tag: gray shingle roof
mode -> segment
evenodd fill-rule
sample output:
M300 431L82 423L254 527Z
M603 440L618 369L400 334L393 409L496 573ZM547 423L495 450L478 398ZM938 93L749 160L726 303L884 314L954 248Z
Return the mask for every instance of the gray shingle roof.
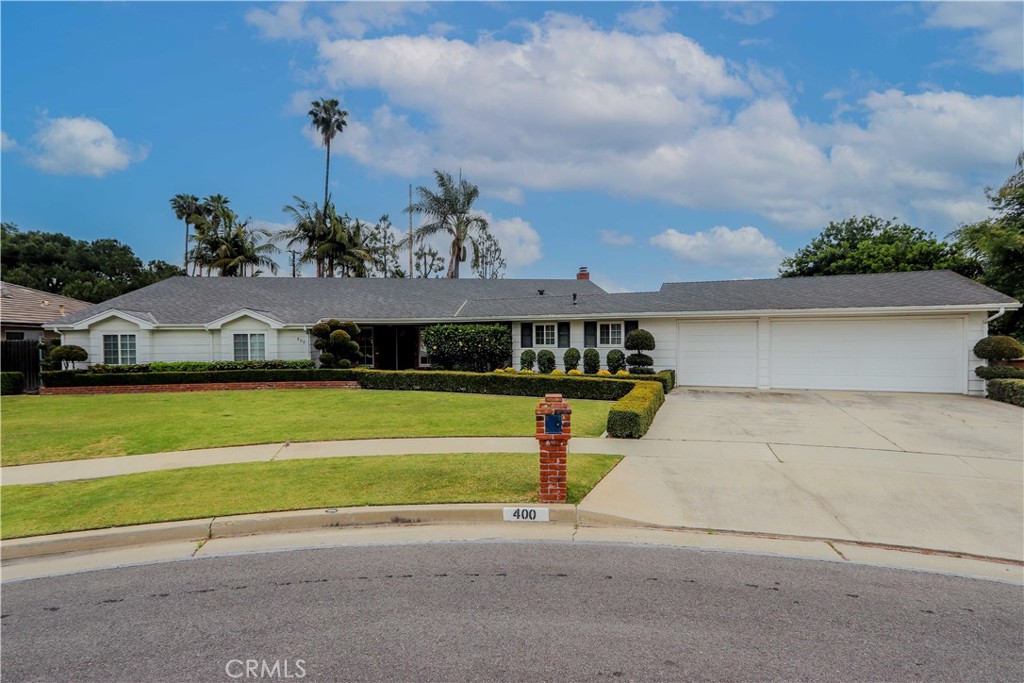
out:
M364 322L396 320L407 321L500 320L555 316L605 316L650 313L682 314L688 312L951 306L1018 306L1015 300L946 270L888 274L664 284L659 292L611 294L587 280L524 279L520 280L440 279L172 278L62 318L61 325L72 324L111 309L129 311L163 325L206 324L242 309L256 310L286 324L307 324L333 317Z
M67 318L75 312L89 307L90 303L55 294L0 281L0 319L4 323L18 323L39 325Z

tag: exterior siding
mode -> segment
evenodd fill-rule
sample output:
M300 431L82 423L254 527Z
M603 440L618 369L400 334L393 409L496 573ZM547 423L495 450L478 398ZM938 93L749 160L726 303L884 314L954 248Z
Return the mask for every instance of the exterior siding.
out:
M988 325L985 321L987 317L984 313L975 312L968 314L965 326L965 350L968 361L967 393L971 395L984 396L986 392L985 380L978 377L975 373L975 369L985 365L985 361L977 358L973 353L973 348L976 343L988 335Z
M654 370L672 369L676 368L676 352L677 336L674 318L649 318L639 320L639 328L648 330L655 338L656 348L650 354L654 360ZM584 341L584 320L570 320L570 346L579 350L582 355L585 350ZM518 369L520 356L523 349L521 345L520 322L514 322L512 328L513 352L512 356L513 366ZM563 355L566 349L555 346L540 346L534 342L533 350L537 352L543 349L551 350L555 355L557 368L564 371ZM613 346L599 344L597 348L601 355L601 368L606 369L606 357L608 352L617 348L627 353L622 345ZM617 322L622 323L624 319L608 319L588 318L602 322ZM567 321L538 320L533 323L554 323ZM579 369L583 369L582 358Z
M212 352L215 334L205 330L153 330L151 335L152 343L152 351L151 362L190 361L212 361Z
M282 360L310 360L312 356L309 335L307 331L301 328L285 328L278 331L278 354L276 358Z

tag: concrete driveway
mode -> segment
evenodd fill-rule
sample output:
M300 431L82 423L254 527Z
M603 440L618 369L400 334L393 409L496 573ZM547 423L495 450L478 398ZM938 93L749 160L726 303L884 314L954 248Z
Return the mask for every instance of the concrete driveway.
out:
M821 537L953 551L1024 561L1024 409L980 398L955 395L848 392L675 389L669 396L641 445L586 497L580 510L596 521L607 514L657 526L693 527Z

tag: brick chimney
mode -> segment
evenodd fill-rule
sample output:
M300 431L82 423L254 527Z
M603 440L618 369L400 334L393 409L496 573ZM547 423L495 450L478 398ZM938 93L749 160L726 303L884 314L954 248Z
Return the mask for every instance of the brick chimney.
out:
M577 280L590 280L590 275L588 271L588 268L584 266L585 267L580 267L576 277Z

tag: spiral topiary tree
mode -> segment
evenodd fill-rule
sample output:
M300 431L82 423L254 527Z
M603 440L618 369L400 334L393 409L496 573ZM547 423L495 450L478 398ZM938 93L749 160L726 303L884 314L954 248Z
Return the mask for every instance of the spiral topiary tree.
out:
M642 352L654 350L656 346L653 335L649 331L642 329L637 329L630 332L626 337L624 345L627 350L634 352L625 358L631 374L654 374L652 357Z
M578 369L580 363L581 357L579 350L573 347L566 350L563 356L563 364L566 372Z
M318 323L310 329L314 337L313 347L321 351L319 359L322 368L349 368L363 359L358 342L354 339L359 333L359 327L354 322L342 322L332 319L325 322Z
M590 375L595 374L600 370L601 360L600 354L598 350L594 348L586 348L583 354L583 359L584 373Z
M1006 360L1024 357L1024 346L1013 337L1005 336L989 336L978 341L974 347L973 352L979 358L990 361L995 365L1001 365Z

